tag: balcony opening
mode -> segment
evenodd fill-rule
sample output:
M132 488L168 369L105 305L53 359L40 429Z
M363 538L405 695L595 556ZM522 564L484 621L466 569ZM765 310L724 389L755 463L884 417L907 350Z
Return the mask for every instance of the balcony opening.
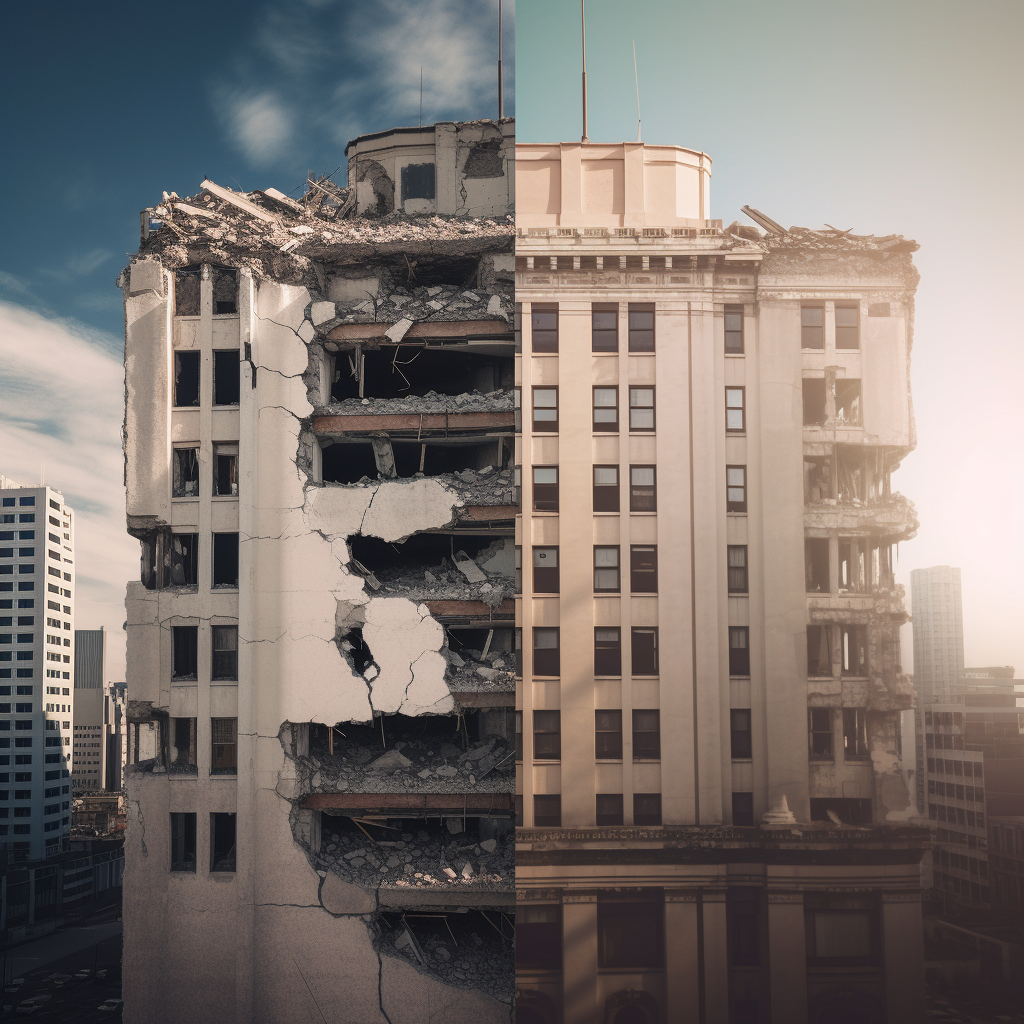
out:
M431 477L468 471L477 472L488 469L503 469L508 466L512 447L501 437L483 439L478 437L462 441L457 438L413 440L395 440L384 437L371 439L322 440L322 470L324 483L351 484L378 479L411 478L420 474Z
M805 559L806 589L808 593L830 593L829 542L827 538L805 540Z
M808 677L832 677L832 670L831 637L829 627L810 624L807 628L807 651Z

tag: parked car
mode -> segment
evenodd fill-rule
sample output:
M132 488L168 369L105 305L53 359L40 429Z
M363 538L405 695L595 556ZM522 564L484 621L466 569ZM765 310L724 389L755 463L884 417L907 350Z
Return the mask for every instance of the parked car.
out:
M109 998L104 1003L97 1007L97 1011L105 1013L116 1013L123 1005L123 1000L119 998Z
M85 980L89 978L92 973L92 969L85 968L75 973L74 978L80 980Z
M34 1014L39 1011L46 1002L53 997L45 993L40 993L23 1001L16 1009L16 1014L24 1016Z

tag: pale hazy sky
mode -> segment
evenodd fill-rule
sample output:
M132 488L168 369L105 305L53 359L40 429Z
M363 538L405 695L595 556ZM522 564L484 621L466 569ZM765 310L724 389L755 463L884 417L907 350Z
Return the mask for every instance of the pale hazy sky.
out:
M922 525L917 538L899 547L899 577L908 589L910 569L948 563L962 568L966 664L1012 664L1024 676L1024 542L1024 432L1018 388L1024 383L1024 336L1020 297L1024 247L1024 200L1021 196L1024 6L1019 0L862 0L856 4L785 0L772 4L739 0L693 4L670 0L588 0L589 137L593 141L635 140L637 125L631 40L636 40L644 141L703 149L713 158L712 217L746 222L739 208L748 203L785 225L851 227L856 233L901 234L921 243L911 380L919 444L894 477L893 486L916 503ZM517 138L523 141L565 141L581 136L579 0L519 0L517 7ZM913 664L909 626L904 632L904 664Z

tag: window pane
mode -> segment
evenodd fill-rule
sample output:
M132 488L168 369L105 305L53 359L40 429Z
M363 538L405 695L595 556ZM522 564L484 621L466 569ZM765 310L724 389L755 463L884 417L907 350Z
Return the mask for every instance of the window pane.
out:
M610 466L602 466L600 467L594 467L594 483L599 486L618 486L618 467Z
M534 467L533 472L533 480L534 484L557 484L557 467Z

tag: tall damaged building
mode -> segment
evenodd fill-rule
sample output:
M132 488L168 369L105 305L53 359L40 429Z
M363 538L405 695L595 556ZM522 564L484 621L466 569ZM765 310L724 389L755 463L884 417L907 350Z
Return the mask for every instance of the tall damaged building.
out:
M311 177L299 199L273 189L242 194L206 180L190 198L169 194L142 215L140 250L122 276L126 318L126 459L128 530L141 543L141 578L128 586L128 826L125 901L125 1021L477 1022L510 1020L513 991L515 456L513 281L513 121L501 120L400 129L358 138L347 147L348 185Z
M522 314L522 585L523 685L520 696L517 1020L525 1024L662 1024L669 1021L794 1024L922 1022L924 1015L920 862L929 840L902 772L900 714L912 706L912 687L900 664L899 627L908 618L894 572L895 547L917 531L914 506L891 488L891 475L916 444L908 378L917 274L910 240L784 226L746 207L757 228L713 220L709 205L711 161L703 152L637 143L517 146L516 295Z

